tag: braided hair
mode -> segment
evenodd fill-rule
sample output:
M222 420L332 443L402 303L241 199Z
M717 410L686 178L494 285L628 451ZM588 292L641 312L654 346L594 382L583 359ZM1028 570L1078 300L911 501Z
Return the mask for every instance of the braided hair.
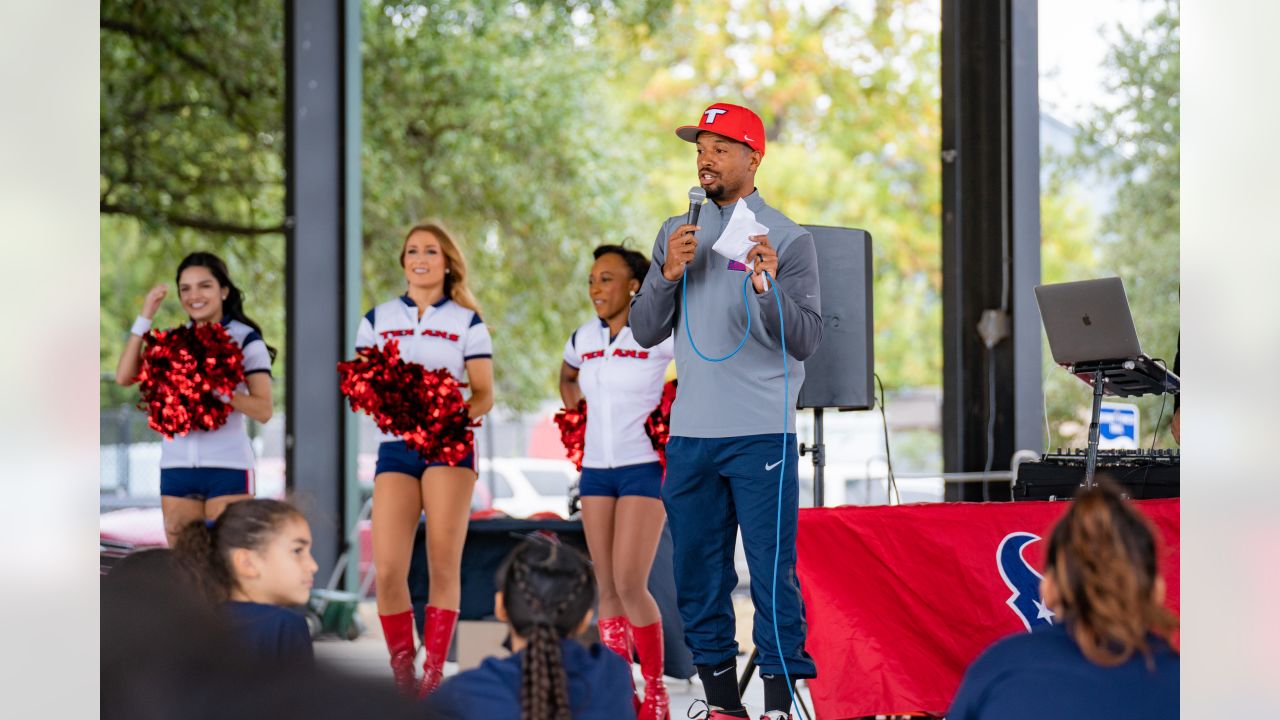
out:
M503 594L503 603L513 630L528 642L522 662L521 700L522 720L571 720L567 679L561 658L560 639L571 635L595 602L596 589L594 576L585 557L575 549L561 545L557 540L529 539L513 550L499 570L496 584Z
M1158 536L1148 520L1123 499L1119 491L1107 480L1080 493L1050 533L1046 555L1046 576L1051 576L1057 586L1061 607L1055 609L1085 656L1096 664L1113 667L1126 661L1135 653L1142 653L1150 667L1152 661L1149 632L1166 639L1178 628L1178 620L1156 597Z

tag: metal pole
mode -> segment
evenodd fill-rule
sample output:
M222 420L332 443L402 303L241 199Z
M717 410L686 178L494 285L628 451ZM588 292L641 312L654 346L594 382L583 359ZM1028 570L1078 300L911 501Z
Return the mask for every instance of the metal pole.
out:
M362 284L362 183L361 160L362 134L362 62L361 21L362 3L357 0L343 0L343 30L342 41L343 63L343 178L344 194L343 253L344 257L343 316L344 349L354 348L361 316ZM351 530L360 522L362 506L361 489L357 478L360 437L357 415L343 402L343 470L344 482L343 515L346 520L343 538L356 537ZM345 578L345 589L351 591L359 587L359 551L349 552Z
M824 470L825 464L823 430L823 408L818 407L814 409L814 444L812 450L812 461L814 468L814 490L813 503L814 507L823 507L825 503Z
M1100 430L1100 411L1104 388L1103 370L1099 369L1094 371L1093 388L1094 387L1091 420L1089 434L1085 480L1085 487L1090 489L1094 484L1093 480L1097 459Z

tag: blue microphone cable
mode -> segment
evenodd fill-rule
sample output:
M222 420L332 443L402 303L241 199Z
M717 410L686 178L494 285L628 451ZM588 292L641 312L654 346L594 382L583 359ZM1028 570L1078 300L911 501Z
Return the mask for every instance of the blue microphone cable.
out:
M798 706L793 685L782 652L777 615L777 583L780 561L782 500L785 479L787 447L786 440L789 410L789 365L787 356L785 334L785 320L776 281L768 272L764 271L764 276L774 297L779 312L779 329L784 379L782 439L782 456L779 465L777 512L775 527L775 553L771 593L771 608L775 643L793 707ZM723 357L713 358L705 355L697 346L693 338L688 318L687 281L687 265L681 278L681 301L684 327L691 346L700 359L714 363L723 362L735 356L745 344L751 330L751 315L747 289L752 276L749 271L742 286L743 300L747 321L743 337L734 349Z

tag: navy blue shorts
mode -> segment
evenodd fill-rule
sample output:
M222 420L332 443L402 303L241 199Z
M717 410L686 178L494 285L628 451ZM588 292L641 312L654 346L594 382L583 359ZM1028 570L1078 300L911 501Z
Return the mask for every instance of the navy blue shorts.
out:
M660 499L664 473L660 462L654 462L607 469L583 467L579 483L579 493L581 497L594 496L616 497L629 496L640 496Z
M162 496L168 496L204 500L221 496L246 494L253 495L255 491L253 470L223 468L200 467L196 468L161 468L160 492Z
M405 441L386 441L379 445L375 472L375 476L387 472L401 473L420 478L428 467L461 467L475 471L474 444L471 452L456 464L437 462L427 463L418 452L408 447Z

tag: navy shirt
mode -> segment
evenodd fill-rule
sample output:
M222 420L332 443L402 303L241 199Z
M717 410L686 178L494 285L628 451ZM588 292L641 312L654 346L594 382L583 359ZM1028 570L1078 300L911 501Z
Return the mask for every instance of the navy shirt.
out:
M314 660L311 637L306 621L302 614L290 609L273 605L250 602L228 601L225 606L229 621L240 642L250 650L259 661L270 662L312 664Z
M567 677L572 717L576 720L619 720L634 719L632 676L629 667L619 656L597 643L588 648L573 640L563 639L561 643L562 658ZM431 717L446 720L491 720L497 718L519 718L521 714L520 699L523 651L505 658L489 658L476 668L460 673L442 683L426 702L432 713Z
M946 716L947 720L1047 720L1093 718L1123 718L1127 720L1163 720L1179 717L1179 656L1161 639L1149 637L1154 669L1148 667L1146 657L1138 652L1121 666L1103 667L1088 660L1062 625L1038 626L1035 631L1006 638L991 646L970 666Z

